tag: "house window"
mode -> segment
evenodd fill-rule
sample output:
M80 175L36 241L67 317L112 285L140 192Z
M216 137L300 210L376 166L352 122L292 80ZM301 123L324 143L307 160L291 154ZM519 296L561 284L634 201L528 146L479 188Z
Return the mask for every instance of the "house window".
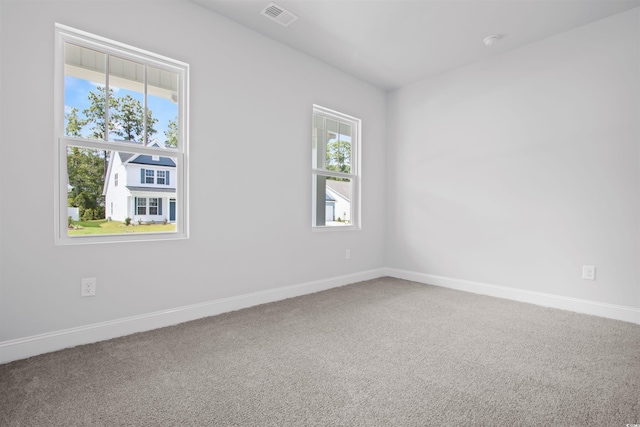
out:
M61 25L56 24L55 101L55 137L57 153L55 161L56 196L55 207L57 244L89 243L113 241L146 240L188 237L188 192L186 187L188 146L186 126L188 122L188 64ZM165 230L148 233L129 233L125 226L126 220L153 210L159 215L162 209L160 199L156 198L154 207L146 197L138 197L136 183L169 185L169 171L155 176L154 171L144 166L159 163L171 170L171 186L166 196L177 201L170 206L176 218ZM70 230L67 225L67 207L78 207L81 216L95 222L91 228ZM107 215L106 206L122 207L111 212L111 220L124 223L122 227L102 227ZM143 167L142 179L137 175Z
M146 215L146 198L140 197L138 197L136 203L136 214L139 215Z
M359 163L360 133L361 121L353 117L314 105L312 123L312 226L316 229L342 228L355 229L360 228L360 178L358 168Z
M149 215L158 215L158 198L149 198Z
M165 185L165 171L158 171L156 172L157 178L157 184L161 185Z

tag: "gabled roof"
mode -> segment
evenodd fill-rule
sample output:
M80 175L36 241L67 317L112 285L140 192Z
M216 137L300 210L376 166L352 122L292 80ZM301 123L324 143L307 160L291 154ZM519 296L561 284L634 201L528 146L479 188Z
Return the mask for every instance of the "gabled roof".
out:
M326 179L326 186L339 195L350 202L351 195L350 193L351 191L351 183L347 181L338 181L330 179Z
M127 161L123 160L122 159L122 154L129 154L130 159L133 155L126 153L120 153L122 162L124 163L126 162L128 163L148 165L161 166L172 167L176 167L176 163L172 158L159 156L158 160L153 160L152 156L148 155L138 155Z
M128 163L148 165L171 167L176 167L176 163L172 158L168 157L159 156L158 160L153 160L153 156L149 155L139 154L138 155L124 152L118 152L120 159L123 164ZM150 147L164 148L157 139L152 141L147 145Z

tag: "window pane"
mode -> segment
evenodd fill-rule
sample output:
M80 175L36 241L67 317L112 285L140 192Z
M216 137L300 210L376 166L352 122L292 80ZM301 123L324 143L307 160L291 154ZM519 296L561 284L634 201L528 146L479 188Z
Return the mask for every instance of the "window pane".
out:
M350 126L327 118L327 140L326 147L325 170L334 171L347 173L351 173L351 136L342 134L341 132L350 132Z
M339 171L347 173L352 173L351 168L351 162L352 130L352 126L344 123L339 123L339 137L337 146L334 148L337 150L333 153Z
M67 170L68 174L67 193L69 216L78 221L84 220L105 219L105 209L104 198L102 194L104 173L106 166L105 155L109 156L109 152L71 146L67 150Z
M149 198L149 215L158 215L158 198Z
M105 130L105 114L106 54L68 43L65 43L65 71L64 92L65 118L65 135L79 137L92 138L104 140Z
M177 148L179 131L178 116L179 111L178 106L179 95L178 90L179 76L175 73L151 67L147 67L147 93L148 109L151 111L150 116L157 120L152 129L156 131L150 139L157 139L160 143L166 147Z
M73 146L67 148L68 198L69 216L73 217L69 225L68 236L97 235L149 232L175 232L177 217L177 157L160 156L154 161L151 155L120 152L108 152ZM164 176L164 183L159 186L155 180L156 174Z
M109 141L127 141L144 142L144 65L114 56L110 56L109 60L110 116ZM148 114L148 125L149 140L153 139L153 117Z
M319 174L316 178L316 196L318 201L316 204L316 219L315 226L340 226L351 225L352 210L351 205L352 184L351 180L339 178L321 176Z

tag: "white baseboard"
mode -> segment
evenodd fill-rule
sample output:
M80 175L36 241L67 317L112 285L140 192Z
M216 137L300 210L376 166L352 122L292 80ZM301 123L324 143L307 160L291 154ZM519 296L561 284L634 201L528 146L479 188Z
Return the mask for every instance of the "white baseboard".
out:
M636 308L573 298L556 295L501 286L453 278L409 271L392 268L385 268L385 275L392 277L448 288L512 300L571 311L640 324L640 309Z
M0 364L62 349L109 339L168 326L253 306L317 292L358 282L374 279L384 276L385 270L381 268L373 270L257 292L140 315L22 338L0 342Z
M381 268L358 273L309 282L196 304L135 316L6 341L0 343L0 364L62 349L109 339L168 326L253 306L317 292L358 282L388 276L443 287L517 301L593 315L640 324L640 309L573 298L446 277L390 268Z

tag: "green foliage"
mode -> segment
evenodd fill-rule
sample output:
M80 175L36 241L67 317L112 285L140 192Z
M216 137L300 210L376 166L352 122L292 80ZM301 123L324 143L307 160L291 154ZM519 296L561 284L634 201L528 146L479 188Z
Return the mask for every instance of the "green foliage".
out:
M135 99L129 94L125 96L117 99L117 106L114 110L113 117L115 124L114 133L125 140L130 141L142 142L144 139L144 108L140 101ZM154 118L151 110L147 110L147 135L148 141L157 131L153 128L159 119Z
M126 217L128 218L125 218L125 225L128 226L131 224L132 219L130 217Z
M67 160L68 182L71 187L69 191L69 205L80 208L80 213L82 216L85 209L95 209L102 206L104 202L102 194L104 178L104 160L101 151L75 147L70 147L67 152Z
M70 112L71 113L66 114L67 123L65 131L66 135L76 137L80 137L82 136L81 132L83 127L86 123L86 121L82 120L78 117L78 112L79 110L75 107L73 107Z
M98 219L102 219L101 216L99 207L98 209L86 208L83 212L81 217L82 221L88 221ZM103 218L104 214L102 214Z
M106 107L105 88L104 86L98 86L96 89L97 92L90 91L88 97L90 102L90 106L82 111L86 118L84 121L84 125L91 125L89 137L101 140L105 140L107 130L105 120L105 111ZM117 128L114 119L113 111L117 110L119 104L118 99L114 97L113 90L110 88L108 92L110 112L109 119L109 129Z
M68 216L68 226L70 229L73 225L73 220L71 216Z
M336 140L327 144L326 159L326 169L332 171L351 173L351 144L344 141Z
M165 133L166 141L165 145L168 147L174 147L174 148L178 146L178 133L177 116L176 119L169 121L167 131L163 132Z
M117 221L113 221L109 222L103 219L101 220L93 220L77 222L72 229L68 230L68 236L91 235L103 235L129 233L154 233L175 232L177 227L173 224L162 225L164 224L147 225L144 227L127 228L124 223Z

